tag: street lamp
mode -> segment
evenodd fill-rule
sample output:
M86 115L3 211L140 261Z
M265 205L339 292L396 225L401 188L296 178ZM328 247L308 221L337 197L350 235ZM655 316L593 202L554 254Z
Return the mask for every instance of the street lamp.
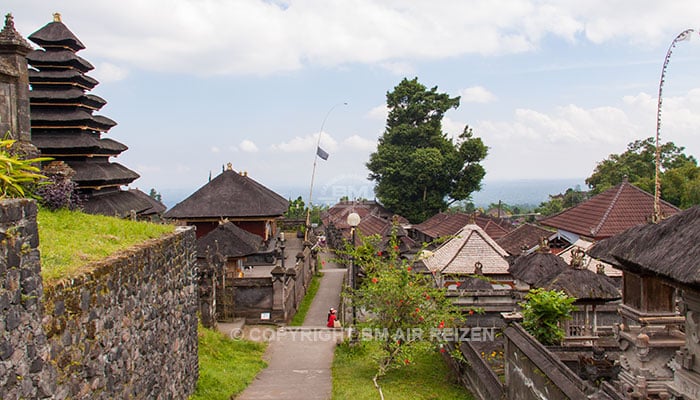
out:
M660 178L660 145L659 141L661 122L662 94L665 80L666 71L669 64L672 52L678 42L679 42L691 39L691 34L696 31L693 29L686 29L675 37L668 49L663 65L661 75L659 86L657 108L656 134L655 137L655 182L654 199L653 222L656 223L660 222L662 216L660 204L661 189Z
M351 238L353 249L355 249L356 229L360 222L362 218L355 212L351 212L347 217L347 222L351 229ZM354 252L351 256L351 270L350 268L351 281L350 281L352 290L354 294L357 287L357 279L356 268L354 260ZM355 302L353 299L352 312L352 323L354 328L356 322L356 311Z

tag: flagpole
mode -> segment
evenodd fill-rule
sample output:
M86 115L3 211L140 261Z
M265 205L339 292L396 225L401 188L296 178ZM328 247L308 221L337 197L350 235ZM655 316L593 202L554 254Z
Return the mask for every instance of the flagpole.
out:
M334 105L329 109L324 118L322 122L318 136L316 149L314 149L314 159L308 200L306 222L305 221L306 229L304 235L305 242L308 238L308 232L310 228L310 214L313 190L314 181L315 177L315 173L318 157L318 152L320 145L321 138L326 121L331 112L337 107L341 105L347 105L347 102L342 102Z

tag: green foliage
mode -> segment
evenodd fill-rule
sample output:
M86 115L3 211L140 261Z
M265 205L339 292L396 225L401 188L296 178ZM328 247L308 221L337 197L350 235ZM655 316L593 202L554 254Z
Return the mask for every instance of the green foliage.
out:
M37 217L40 239L40 250L43 279L47 282L70 278L79 274L87 264L101 259L149 239L158 237L174 231L174 226L127 220L99 215L91 215L80 212L63 209L52 211L41 208Z
M376 251L376 237L371 237L350 254L363 268L365 276L355 292L344 293L362 313L356 325L359 330L365 332L382 332L379 344L372 353L376 362L374 380L385 376L388 371L408 365L415 361L415 354L428 348L434 348L439 340L437 329L453 327L461 321L462 317L459 310L446 295L445 288L436 288L431 275L413 273L412 262L399 257L397 243L394 235L388 250L384 252ZM421 332L421 335L413 335L409 332Z
M626 175L629 182L650 193L654 193L655 167L655 139L651 137L644 140L638 140L628 144L626 152L619 154L612 154L606 159L598 163L592 175L586 179L593 195L600 193L622 182ZM685 148L676 146L673 142L660 143L660 157L661 173L660 180L662 185L661 192L661 198L679 207L689 207L695 204L700 204L700 197L697 192L700 185L700 174L695 157L684 154Z
M156 191L156 189L155 188L151 188L149 193L149 197L159 202L162 202L162 197L160 193Z
M198 329L199 344L198 348L199 366L199 377L195 393L191 396L189 400L227 400L243 391L250 383L261 369L266 368L266 364L262 357L266 347L265 343L258 343L245 340L232 340L217 331L204 328L200 325Z
M576 299L567 295L562 291L547 291L541 288L529 290L529 292L525 297L526 302L520 304L523 310L523 327L539 341L545 345L559 345L565 334L559 323L571 318L571 314L575 308L572 304Z
M429 348L415 353L413 362L400 369L391 371L382 379L382 388L385 398L395 400L426 400L430 399L455 400L470 400L474 399L473 395L452 379L454 375L435 348ZM376 342L362 342L358 344L342 344L336 348L332 369L333 386L332 393L332 399L374 399L378 398L376 390L372 384L367 384L372 378L376 370L376 362L372 357L378 350L380 343Z
M288 209L283 216L288 219L305 219L307 212L307 208L301 196L298 196L298 198L294 200L289 199L289 204Z
M450 202L468 199L472 192L480 190L485 171L480 162L486 157L488 150L480 138L474 137L472 130L467 126L455 142L442 132L441 120L447 111L459 107L459 97L451 98L446 94L437 92L437 86L429 90L416 79L410 80L404 78L394 89L386 94L389 111L386 129L378 144L376 152L371 154L367 166L370 171L369 179L376 181L375 193L384 206L416 223L424 220L438 212L446 210Z
M290 322L290 326L299 326L303 325L306 315L316 294L318 291L320 284L320 277L322 274L318 275L314 274L310 283L307 291L296 313Z
M549 196L549 201L542 203L534 210L544 216L552 215L568 208L572 207L585 201L589 198L588 192L582 191L577 184L576 188L568 188L564 194L552 195Z
M37 165L41 162L50 160L50 158L44 158L22 159L20 154L16 151L15 146L16 140L12 139L8 139L9 131L3 140L0 140L0 199L7 198L35 197L33 192L39 180L46 177L40 174L40 170Z

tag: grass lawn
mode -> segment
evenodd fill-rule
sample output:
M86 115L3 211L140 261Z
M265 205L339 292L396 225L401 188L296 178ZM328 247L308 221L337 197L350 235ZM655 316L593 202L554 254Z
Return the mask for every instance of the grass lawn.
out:
M386 376L379 379L385 398L393 400L416 400L427 399L454 400L473 400L474 398L467 390L455 383L452 379L452 372L437 351L431 350L416 356L413 364L388 372ZM377 344L373 342L362 342L362 345L352 346L344 344L337 347L332 369L333 383L333 399L375 400L380 398L379 394L372 381L376 369L371 357L371 348Z
M68 279L84 272L84 267L89 263L103 259L111 255L152 238L157 238L174 231L174 226L121 219L120 218L86 214L81 212L64 210L52 211L40 209L37 218L40 242L39 248L41 257L42 275L45 282L50 282L62 279Z
M291 326L302 326L306 315L315 296L319 288L320 284L320 277L323 275L314 275L312 279L308 289L301 303L297 312L290 323Z
M232 340L220 332L204 328L200 325L198 330L199 342L199 377L195 393L191 396L189 400L229 400L231 396L241 393L261 370L266 367L267 363L261 359L267 344L243 340Z

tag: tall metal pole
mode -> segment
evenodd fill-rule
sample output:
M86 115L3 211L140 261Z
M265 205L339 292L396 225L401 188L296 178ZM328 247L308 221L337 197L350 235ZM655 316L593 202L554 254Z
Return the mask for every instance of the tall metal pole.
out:
M668 67L673 50L678 42L682 41L689 40L695 29L686 29L675 37L668 49L666 55L663 65L661 75L658 94L657 113L655 144L655 180L654 203L654 207L652 219L654 223L658 223L662 217L660 202L661 191L660 178L660 135L661 119L662 95L666 72Z
M308 240L308 232L310 228L310 214L314 181L315 177L315 173L318 157L318 147L319 149L324 126L328 117L333 110L337 107L341 105L348 105L344 102L342 103L338 103L334 105L329 109L324 118L322 122L317 141L317 147L314 151L314 161L312 171L311 181L309 194L307 207L307 211L306 222L305 221L306 228L304 236L305 241Z
M353 295L355 294L357 287L357 279L355 259L354 252L351 258L351 269L352 279L351 283L352 285ZM355 302L353 299L352 312L352 317L353 319L352 321L353 329L356 325L356 307ZM356 227L352 227L352 243L353 249L355 249Z

